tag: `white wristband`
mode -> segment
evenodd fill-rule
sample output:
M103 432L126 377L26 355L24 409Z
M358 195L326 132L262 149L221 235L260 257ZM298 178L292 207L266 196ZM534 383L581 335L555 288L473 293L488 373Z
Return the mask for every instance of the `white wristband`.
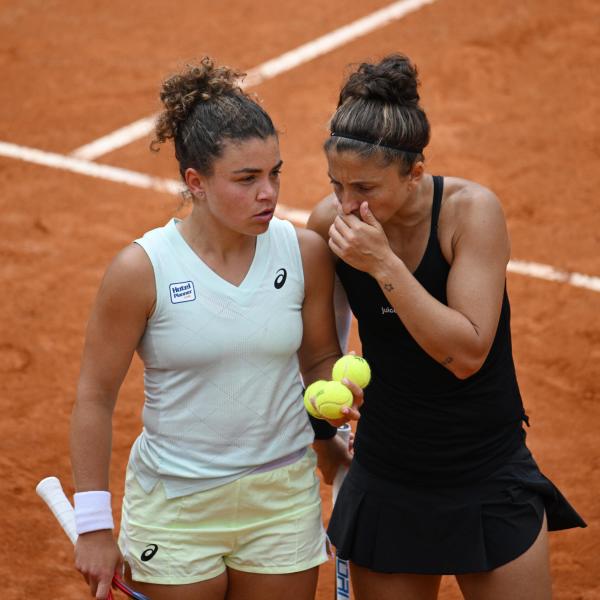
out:
M74 499L75 521L77 534L81 534L93 531L107 529L113 529L114 525L111 506L111 494L107 491L90 491L74 493Z

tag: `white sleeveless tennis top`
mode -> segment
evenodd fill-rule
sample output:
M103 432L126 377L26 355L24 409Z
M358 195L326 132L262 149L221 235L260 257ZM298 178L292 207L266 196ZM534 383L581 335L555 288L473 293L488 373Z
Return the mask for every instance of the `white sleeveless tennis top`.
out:
M283 461L305 450L314 437L303 403L297 353L303 334L301 311L304 297L304 281L301 257L296 233L291 223L274 218L266 232L257 237L255 255L245 279L236 287L212 271L188 245L177 229L177 220L173 218L166 226L152 230L136 241L147 252L154 269L156 288L156 307L137 350L145 365L145 402L143 412L143 431L134 443L129 464L143 488L149 493L159 480L164 483L167 496L171 498L220 486L273 462Z

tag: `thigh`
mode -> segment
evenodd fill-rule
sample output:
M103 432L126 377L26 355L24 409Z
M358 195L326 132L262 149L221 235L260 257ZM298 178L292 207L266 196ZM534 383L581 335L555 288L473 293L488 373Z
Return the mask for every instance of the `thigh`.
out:
M373 571L351 563L350 569L352 587L356 600L436 600L438 595L442 575L434 575L383 573Z
M516 559L490 572L461 575L457 576L457 581L466 600L505 600L509 598L513 600L550 600L552 596L549 560L548 537L546 517L544 516L541 530L534 544L524 553Z
M252 573L228 569L228 587L226 600L257 600L290 598L296 600L313 600L315 596L318 576L318 567L295 573L279 574L266 574Z
M227 574L223 573L218 576L208 580L184 585L172 585L144 583L131 580L131 572L126 567L125 578L129 585L135 590L142 593L153 600L225 600L228 582Z

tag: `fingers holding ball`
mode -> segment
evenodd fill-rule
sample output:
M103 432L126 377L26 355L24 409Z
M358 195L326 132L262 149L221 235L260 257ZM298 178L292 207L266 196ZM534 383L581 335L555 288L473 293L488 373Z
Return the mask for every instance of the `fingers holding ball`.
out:
M371 379L371 370L367 361L363 358L354 354L347 354L336 361L332 371L332 379L335 381L341 381L345 378L351 381L363 389L368 385Z
M316 418L323 418L315 408L310 399L314 399L316 405L317 404L317 400L324 392L324 387L328 382L324 380L317 380L308 386L305 391L304 396L304 404L307 411L310 415Z
M352 407L355 400L354 395L362 396L355 386L363 388L369 384L371 377L371 370L366 360L353 354L349 354L340 358L335 364L332 371L332 381L318 380L307 387L304 396L304 402L307 412L314 417L334 420L344 418L343 409ZM343 380L350 382L350 387L344 385ZM356 409L363 402L357 400Z
M353 395L349 388L337 381L328 381L321 389L321 393L317 395L315 403L320 414L321 418L336 420L344 417L342 409L351 407L353 403Z

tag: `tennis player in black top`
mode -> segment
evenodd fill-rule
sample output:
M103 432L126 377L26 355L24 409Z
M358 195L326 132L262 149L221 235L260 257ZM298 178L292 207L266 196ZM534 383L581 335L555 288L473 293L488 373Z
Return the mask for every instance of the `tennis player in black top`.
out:
M525 443L524 412L512 358L509 303L505 283L510 244L503 212L496 196L485 187L463 179L433 176L425 172L423 151L429 140L429 121L419 104L417 70L405 55L391 55L376 64L361 64L343 86L325 149L334 194L317 205L307 225L328 240L337 271L358 324L363 353L373 371L357 428L352 465L337 500L328 531L341 557L349 559L356 600L436 599L442 574L454 574L465 598L475 600L548 600L551 594L547 531L586 525L549 479L542 475Z

